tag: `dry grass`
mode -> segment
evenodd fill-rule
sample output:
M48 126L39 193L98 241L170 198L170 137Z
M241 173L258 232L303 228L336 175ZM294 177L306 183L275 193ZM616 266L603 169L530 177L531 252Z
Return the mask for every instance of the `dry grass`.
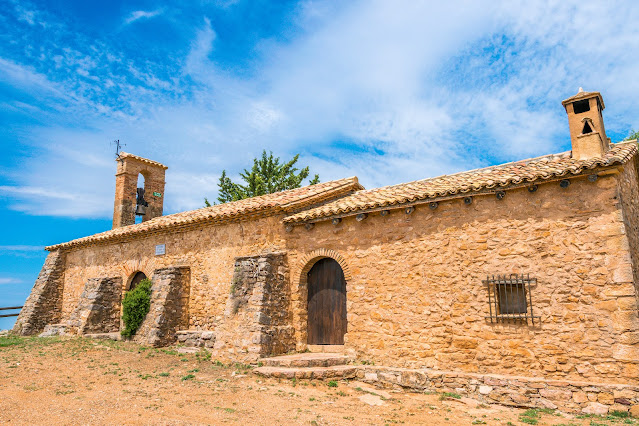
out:
M79 338L28 338L0 337L0 424L223 424L283 424L317 425L402 424L465 425L478 424L521 425L523 410L495 406L472 409L458 401L440 400L438 394L420 394L391 391L392 398L383 400L383 406L371 406L361 401L360 396L371 395L354 384L340 381L333 383L318 381L282 381L260 378L252 374L250 366L240 364L226 365L205 354L181 354L175 348L159 349L144 348L131 343L91 340ZM592 418L582 419L539 412L536 417L527 416L541 424L623 424L634 419L614 418Z

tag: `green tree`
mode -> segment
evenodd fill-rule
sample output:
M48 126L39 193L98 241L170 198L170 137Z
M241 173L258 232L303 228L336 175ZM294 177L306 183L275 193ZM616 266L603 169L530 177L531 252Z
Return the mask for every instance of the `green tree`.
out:
M234 183L227 175L224 169L218 184L219 189L218 202L224 203L301 187L303 181L310 173L308 165L300 170L295 167L300 154L295 155L289 162L281 163L279 157L274 157L272 151L268 155L265 149L260 158L255 158L251 169L245 169L240 175L245 184ZM319 183L319 177L317 173L309 182L310 186ZM205 197L205 206L211 206L210 202Z
M635 131L636 130L631 130L630 134L624 139L624 141L637 140L639 140L639 130Z

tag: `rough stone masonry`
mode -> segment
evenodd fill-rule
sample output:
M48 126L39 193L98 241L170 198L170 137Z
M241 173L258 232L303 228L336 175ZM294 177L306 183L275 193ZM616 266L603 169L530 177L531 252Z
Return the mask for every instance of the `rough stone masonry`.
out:
M551 404L569 409L586 409L587 404L636 407L639 382L639 214L638 150L636 141L611 144L603 125L603 99L598 92L581 92L563 102L568 116L572 151L366 191L354 177L161 217L163 196L154 198L151 216L139 224L128 224L135 209L135 172L151 177L145 194L161 191L165 166L127 153L117 167L128 172L126 185L117 188L115 229L46 248L51 252L13 331L24 335L40 333L47 325L65 323L98 308L107 313L109 329L118 328L114 318L120 298L138 272L152 278L152 309L135 339L144 344L167 345L177 341L207 348L216 358L247 361L297 350L318 349L307 333L311 318L322 318L330 328L333 301L346 299L346 328L343 346L330 348L369 363L415 372L447 372L445 376L421 376L416 386L459 389L504 403ZM332 259L333 267L346 282L345 293L336 295L335 276L318 276L312 269L319 259ZM517 283L486 285L489 276L531 276L528 288ZM481 378L500 376L501 385ZM67 332L84 333L83 327L69 327ZM309 316L310 305L323 308ZM326 291L308 291L321 284ZM400 378L402 387L411 381Z

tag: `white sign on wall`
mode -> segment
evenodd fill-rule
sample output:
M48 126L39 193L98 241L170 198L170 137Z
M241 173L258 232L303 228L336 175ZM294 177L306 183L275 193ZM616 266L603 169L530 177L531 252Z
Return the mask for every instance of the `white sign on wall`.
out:
M155 255L164 255L165 253L165 244L155 245Z

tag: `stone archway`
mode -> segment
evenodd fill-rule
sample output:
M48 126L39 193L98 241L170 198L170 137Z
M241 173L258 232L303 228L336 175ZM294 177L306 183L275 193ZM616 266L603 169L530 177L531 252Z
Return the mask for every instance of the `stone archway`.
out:
M147 278L151 278L154 270L159 267L153 258L148 258L144 259L130 259L120 265L119 270L122 277L122 294L130 289L130 285L136 274L139 272L143 273Z
M316 263L321 259L330 258L337 262L343 273L347 294L352 277L349 267L344 257L335 250L327 249L317 249L303 256L297 264L297 269L292 273L294 287L292 288L293 304L293 314L295 331L297 346L297 350L303 350L307 348L308 334L307 330L308 318L308 274Z
M146 273L140 269L136 269L130 265L128 266L130 267L122 271L125 273L125 277L122 281L121 298L120 305L120 312L123 313L123 308L124 296L127 292L132 290L144 279L148 277ZM122 330L124 326L124 322L120 313L120 330ZM139 263L137 266L140 267Z

